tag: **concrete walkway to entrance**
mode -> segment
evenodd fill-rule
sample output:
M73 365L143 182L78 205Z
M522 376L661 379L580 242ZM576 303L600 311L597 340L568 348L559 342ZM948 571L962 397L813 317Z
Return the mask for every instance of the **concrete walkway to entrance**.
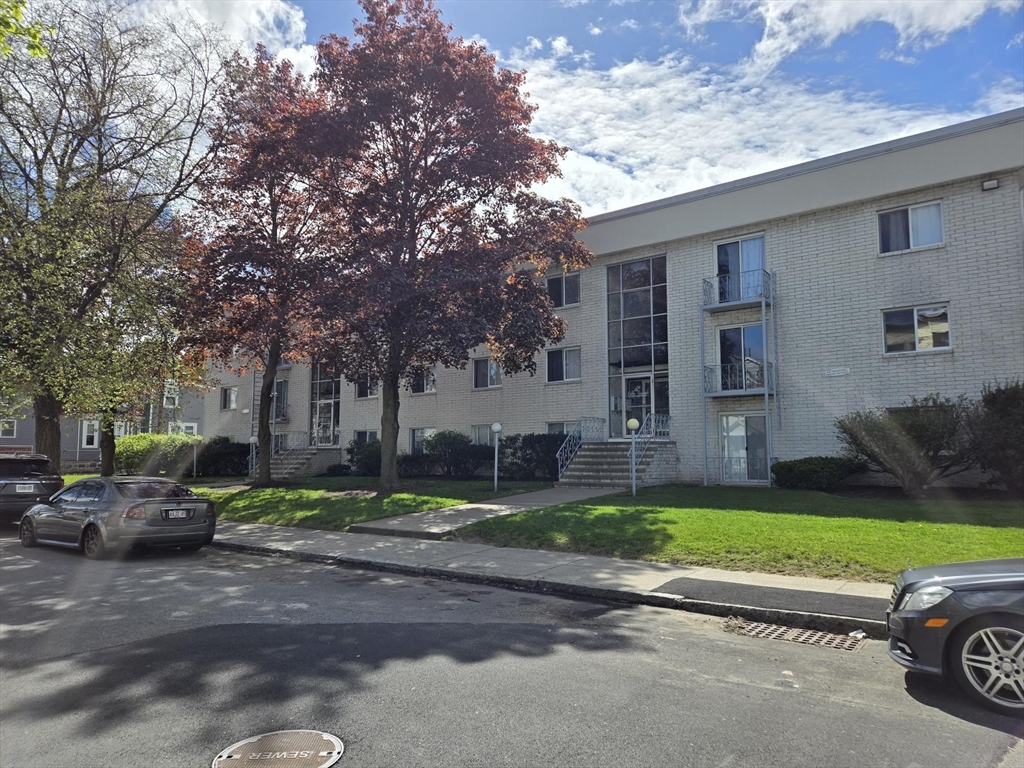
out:
M585 500L618 492L618 490L555 487L547 489L511 496L486 502L472 503L371 521L350 526L348 532L438 540L460 528L485 519Z

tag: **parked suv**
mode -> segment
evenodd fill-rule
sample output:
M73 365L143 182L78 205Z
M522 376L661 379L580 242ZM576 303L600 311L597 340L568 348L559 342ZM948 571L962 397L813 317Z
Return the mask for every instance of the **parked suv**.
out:
M24 454L0 454L0 530L8 529L19 522L24 512L36 504L45 501L64 486L64 481L47 456L40 454Z

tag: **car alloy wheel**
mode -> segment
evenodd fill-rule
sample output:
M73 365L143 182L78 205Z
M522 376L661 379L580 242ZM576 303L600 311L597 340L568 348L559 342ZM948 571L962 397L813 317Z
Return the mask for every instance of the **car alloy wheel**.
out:
M19 529L19 538L22 546L28 548L36 547L37 543L33 525L30 520L26 519L21 522Z
M98 528L94 525L90 525L84 531L82 543L82 547L87 558L92 559L102 559L106 552L102 536Z
M960 635L963 639L956 648L958 663L954 668L958 682L975 699L1002 713L1019 716L1024 712L1024 623L1011 617L991 616L971 624Z

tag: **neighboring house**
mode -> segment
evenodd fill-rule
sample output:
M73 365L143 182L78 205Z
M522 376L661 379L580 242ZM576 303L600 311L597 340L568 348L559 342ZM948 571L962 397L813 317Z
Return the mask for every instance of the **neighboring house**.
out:
M174 385L165 387L163 403L146 404L142 418L136 421L116 422L115 437L140 432L184 433L202 435L203 415L203 395L191 390L178 391ZM62 471L89 470L99 466L99 419L76 419L66 418L62 420L61 463ZM0 453L35 452L35 420L29 407L20 418L0 419Z
M400 450L416 453L433 429L458 429L482 443L492 440L489 424L501 421L506 433L570 431L581 416L604 420L600 430L607 441L627 440L626 420L669 415L668 432L675 446L671 474L680 480L715 483L768 483L770 456L778 460L837 453L834 418L858 409L897 406L913 395L978 396L984 383L1024 376L1024 110L1019 109L590 218L583 238L597 258L580 273L548 276L548 290L569 328L564 342L538 354L538 375L505 377L481 347L473 350L466 370L440 370L412 383L402 396ZM375 382L347 383L318 366L294 365L279 369L274 441L281 450L319 444L330 455L306 466L308 473L343 459L339 450L351 440L376 439L381 410ZM246 441L254 434L259 377L216 372L217 387L205 401L206 432Z

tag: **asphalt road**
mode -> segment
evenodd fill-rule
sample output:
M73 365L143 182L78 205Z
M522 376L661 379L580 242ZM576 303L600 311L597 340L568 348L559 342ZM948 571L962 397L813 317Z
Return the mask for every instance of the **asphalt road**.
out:
M1015 768L1021 752L1008 753L1022 724L968 705L942 683L906 674L885 656L883 643L872 641L854 653L728 634L717 619L646 607L626 607L207 550L194 554L158 552L120 562L86 562L78 553L53 549L22 550L14 538L0 539L0 768L208 767L220 749L267 731L310 728L339 735L347 748L339 766L670 766L864 768L899 766Z

